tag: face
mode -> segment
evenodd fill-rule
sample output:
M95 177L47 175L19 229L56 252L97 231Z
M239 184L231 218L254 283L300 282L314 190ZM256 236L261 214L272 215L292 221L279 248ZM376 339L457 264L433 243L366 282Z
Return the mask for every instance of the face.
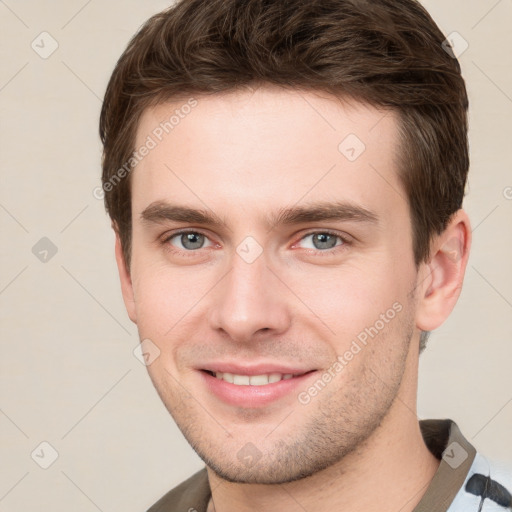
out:
M145 112L138 126L137 149L151 138L155 144L132 172L133 241L130 274L123 278L123 291L130 316L137 324L140 336L159 355L147 368L160 397L189 442L212 470L227 480L251 483L280 483L304 477L333 464L363 444L388 414L401 387L411 344L417 344L415 285L419 274L414 264L409 209L397 175L397 121L394 115L360 104L348 105L327 94L269 88L196 98L192 108L182 108L186 101L161 105ZM163 137L160 124L177 112L182 113Z

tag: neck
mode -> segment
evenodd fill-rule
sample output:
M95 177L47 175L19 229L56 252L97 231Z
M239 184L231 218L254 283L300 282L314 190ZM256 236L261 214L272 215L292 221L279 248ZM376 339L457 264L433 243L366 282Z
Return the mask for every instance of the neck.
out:
M280 485L241 484L226 482L208 468L208 472L212 497L211 510L218 512L243 512L262 510L269 512L314 510L318 512L337 510L349 510L353 512L412 512L421 499L439 466L439 461L430 452L424 443L416 414L417 370L417 351L411 350L407 367L400 390L383 422L363 444L334 465L305 479Z

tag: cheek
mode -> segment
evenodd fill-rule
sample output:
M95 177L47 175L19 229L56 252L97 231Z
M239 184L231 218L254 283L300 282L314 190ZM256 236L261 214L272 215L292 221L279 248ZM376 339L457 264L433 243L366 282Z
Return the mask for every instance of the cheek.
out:
M140 260L133 277L135 300L138 320L137 324L140 335L152 339L164 341L175 339L180 332L187 328L188 324L193 320L197 321L197 316L201 310L202 304L215 282L214 275L211 269L186 267L182 268L177 267L171 268L164 262L153 263L148 259L146 263Z
M346 266L342 268L311 268L306 271L290 272L285 280L290 283L290 287L311 313L310 317L318 323L319 318L340 344L349 341L361 332L379 322L377 326L381 328L381 323L385 322L387 328L390 319L394 320L398 313L402 311L408 299L411 279L406 272L396 273L393 261L383 265L381 260L362 264Z

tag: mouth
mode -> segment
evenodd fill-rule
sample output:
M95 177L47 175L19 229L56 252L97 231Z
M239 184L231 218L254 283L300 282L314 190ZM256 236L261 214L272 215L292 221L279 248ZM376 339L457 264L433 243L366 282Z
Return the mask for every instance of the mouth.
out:
M272 373L256 375L252 375L236 374L228 372L216 372L208 370L203 370L213 377L238 386L263 386L298 377L310 372L296 374L288 373L284 374L280 373Z
M308 380L312 379L317 370L302 370L294 368L245 368L239 367L233 368L220 367L216 368L200 369L199 373L209 393L226 404L233 406L245 408L260 408L275 403L280 402L284 399L292 403L300 391L306 389Z

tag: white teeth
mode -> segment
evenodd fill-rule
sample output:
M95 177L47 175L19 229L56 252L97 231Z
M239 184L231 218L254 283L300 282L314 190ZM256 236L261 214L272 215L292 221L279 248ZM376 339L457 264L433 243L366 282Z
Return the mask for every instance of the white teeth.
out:
M250 385L261 386L261 385L265 385L269 383L269 379L267 375L258 375L256 376L250 376Z
M227 373L223 373L221 378L226 381L230 383L232 383L234 382L234 378L233 374L229 373L225 372Z
M237 385L250 385L250 377L245 375L233 375L233 383Z
M238 375L230 373L215 372L216 379L217 378L236 385L246 385L261 386L278 382L282 380L288 380L293 378L293 374L286 374L274 373L250 376L244 375Z
M278 382L281 380L282 376L281 374L277 373L271 373L268 378L269 383L273 383Z

